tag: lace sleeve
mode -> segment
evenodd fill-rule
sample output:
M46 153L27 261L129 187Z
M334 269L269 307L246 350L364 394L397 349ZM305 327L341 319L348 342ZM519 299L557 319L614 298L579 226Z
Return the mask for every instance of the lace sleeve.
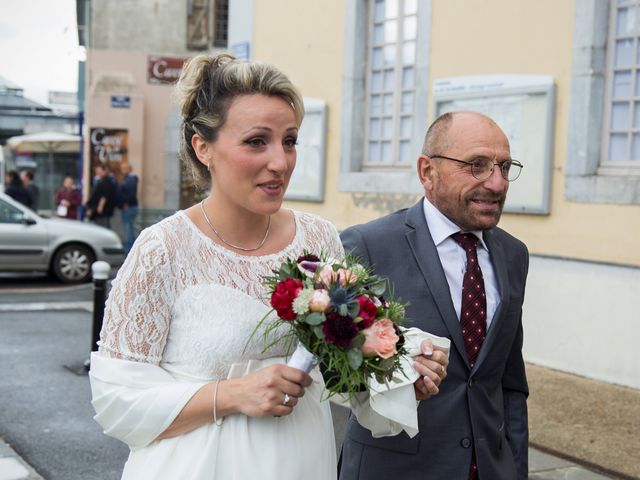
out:
M104 320L100 338L99 352L104 356L154 364L156 365L160 362L170 324L172 307L176 292L171 280L175 277L171 274L170 255L163 239L152 228L142 231L113 283L105 308Z
M330 222L319 216L307 213L303 215L308 223L308 227L306 233L306 248L313 253L322 252L331 258L340 259L344 257L344 251L336 227Z

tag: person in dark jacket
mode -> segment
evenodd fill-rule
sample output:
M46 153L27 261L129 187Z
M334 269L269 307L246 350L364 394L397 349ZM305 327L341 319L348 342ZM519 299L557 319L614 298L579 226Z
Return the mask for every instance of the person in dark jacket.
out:
M123 176L122 180L118 186L118 205L122 210L123 236L123 244L125 253L129 252L136 238L134 224L136 218L138 214L138 201L137 197L138 179L137 175L133 174L131 165L128 163L121 163L120 170Z
M13 170L7 172L5 179L5 193L12 198L17 201L30 208L32 208L32 198L28 191L24 186L22 181L17 171Z
M20 173L20 177L25 188L29 194L31 198L31 208L35 211L37 211L39 207L39 194L40 192L38 186L33 182L34 176L32 170L24 170Z
M116 185L109 176L109 172L106 165L102 164L98 164L95 168L95 174L98 178L86 205L88 219L96 224L107 228L111 228L110 220L116 205L117 194Z

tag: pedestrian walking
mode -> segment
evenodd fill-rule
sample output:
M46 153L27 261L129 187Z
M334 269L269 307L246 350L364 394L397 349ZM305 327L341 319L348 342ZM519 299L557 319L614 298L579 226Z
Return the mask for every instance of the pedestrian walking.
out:
M32 198L28 191L24 186L22 181L17 171L11 170L6 173L5 178L5 194L6 194L15 200L30 208L32 207Z
M98 164L95 168L96 181L86 205L88 219L92 222L106 228L111 228L110 220L113 214L117 200L117 186L110 176L106 164Z
M54 198L54 202L56 206L56 212L57 216L69 219L76 220L78 217L78 208L81 204L81 192L75 186L74 177L68 176L64 179L63 184L57 191Z
M31 198L31 208L37 212L39 205L39 200L40 192L38 186L33 182L34 176L33 171L29 170L24 170L20 173L20 177L26 190L27 190Z
M138 184L138 176L132 173L132 166L128 163L122 163L120 166L120 171L123 177L118 186L118 206L121 208L123 228L123 244L125 252L128 254L136 238L135 229L135 221L139 211L137 194Z

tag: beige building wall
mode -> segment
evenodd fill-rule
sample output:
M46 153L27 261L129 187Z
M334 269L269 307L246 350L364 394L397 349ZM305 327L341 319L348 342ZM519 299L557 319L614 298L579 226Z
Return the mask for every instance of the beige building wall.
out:
M337 187L339 174L342 55L344 6L340 1L322 2L307 0L293 2L289 0L255 1L254 59L272 63L285 72L305 97L321 98L327 102L327 120L326 173L324 203L287 201L287 207L321 214L341 227L349 226L357 216L349 214L353 208L349 194L339 192Z
M142 53L102 50L92 50L87 61L87 107L86 124L87 132L94 127L129 128L129 159L134 169L141 179L139 193L141 204L146 208L162 208L165 203L165 138L166 124L170 114L176 108L171 99L172 85L147 84L147 55ZM131 109L111 108L110 95L128 95L132 97ZM89 152L88 142L85 142L85 165L88 165ZM104 81L115 78L123 79L120 83ZM88 172L85 171L85 186L88 178ZM141 113L140 121L136 123L136 118Z
M594 4L581 0L482 0L419 0L421 5L431 6L430 23L417 26L428 31L428 93L425 108L429 123L433 118L433 85L438 80L451 77L489 75L544 75L553 78L555 88L550 211L548 215L504 213L500 226L526 242L532 254L523 319L525 334L524 355L529 362L640 389L640 378L637 367L640 357L635 345L640 329L637 319L640 306L640 250L636 247L640 230L640 204L582 203L566 200L565 186L568 157L587 147L580 144L569 145L570 105L582 100L570 97L575 89L574 58L579 47L574 45L575 17L590 22L589 11ZM339 189L342 136L350 134L347 126L342 124L342 107L345 103L345 41L354 24L346 24L346 10L356 2L362 6L366 0L319 2L309 0L255 0L254 58L271 62L282 68L307 97L320 97L328 103L327 171L324 203L287 202L288 206L321 214L341 228L373 219L414 202L420 196L401 192L394 194L343 192ZM601 17L604 9L596 8Z
M640 250L636 249L637 239L629 232L640 232L640 206L575 203L567 201L564 194L564 170L568 148L568 110L571 82L574 3L570 1L540 0L535 2L506 0L477 1L459 0L432 0L432 24L417 27L431 29L430 42L429 75L430 91L435 80L454 76L520 74L552 76L556 90L551 203L550 215L504 214L501 226L526 242L532 253L546 255L640 266ZM321 213L341 228L371 220L392 210L398 203L392 201L389 210L356 207L358 194L339 192L341 116L341 93L344 29L344 2L328 2L273 0L255 2L254 58L271 62L282 68L306 96L324 98L328 104L327 172L324 203L288 202L291 207ZM429 94L429 102L424 107L432 120L432 100ZM410 204L416 197L411 196L403 199Z

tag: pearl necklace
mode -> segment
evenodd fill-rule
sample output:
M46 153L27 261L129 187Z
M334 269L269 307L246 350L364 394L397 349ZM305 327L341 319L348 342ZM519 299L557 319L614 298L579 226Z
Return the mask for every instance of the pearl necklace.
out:
M247 252L255 251L261 248L265 243L270 231L271 221L271 214L268 218L268 222L263 239L262 240L259 245L254 248L246 248L239 246L233 244L225 240L225 239L216 229L212 224L204 208L204 199L200 204L201 209L207 224L219 239L226 245L235 249Z

